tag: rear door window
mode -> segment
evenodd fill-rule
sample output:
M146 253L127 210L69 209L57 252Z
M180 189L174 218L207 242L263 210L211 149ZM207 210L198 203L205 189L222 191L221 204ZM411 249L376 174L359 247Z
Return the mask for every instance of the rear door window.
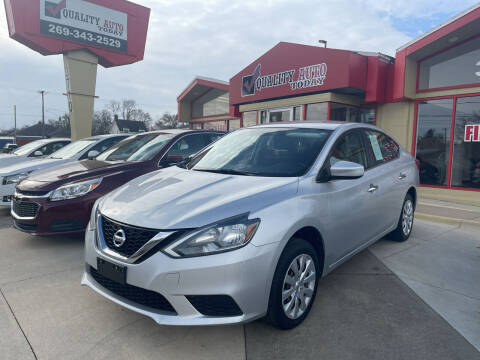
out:
M400 146L390 137L383 133L377 131L371 130L365 130L366 137L373 164L375 166L383 164L399 158Z

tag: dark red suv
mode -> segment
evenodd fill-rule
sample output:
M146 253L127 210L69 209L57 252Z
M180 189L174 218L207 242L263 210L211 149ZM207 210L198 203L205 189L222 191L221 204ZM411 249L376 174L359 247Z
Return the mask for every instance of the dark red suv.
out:
M15 227L22 231L41 236L74 234L84 232L88 223L92 206L97 199L138 176L179 163L224 135L224 132L180 130L164 130L144 133L125 139L92 160L84 160L55 167L43 172L38 172L18 184L12 203L12 215Z

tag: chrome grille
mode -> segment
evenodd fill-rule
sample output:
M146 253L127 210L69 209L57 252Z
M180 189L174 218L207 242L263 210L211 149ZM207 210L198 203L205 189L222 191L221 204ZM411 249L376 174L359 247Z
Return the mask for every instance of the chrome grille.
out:
M156 235L161 231L157 230L134 227L118 223L103 216L101 218L101 229L106 245L112 250L125 257L130 257L134 254ZM121 246L117 248L114 244L114 235L118 230L122 230L125 232L126 242Z
M39 204L31 202L27 202L20 200L16 199L12 199L12 209L13 211L18 217L23 218L35 218L37 215L40 207Z

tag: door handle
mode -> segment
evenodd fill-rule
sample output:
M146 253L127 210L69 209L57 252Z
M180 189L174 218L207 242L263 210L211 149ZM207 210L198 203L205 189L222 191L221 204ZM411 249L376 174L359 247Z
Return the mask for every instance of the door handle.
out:
M372 193L378 190L379 186L378 188L378 185L376 185L370 184L370 187L368 191L370 193Z
M406 178L408 176L406 174L402 173L401 172L398 178L400 180L402 180Z

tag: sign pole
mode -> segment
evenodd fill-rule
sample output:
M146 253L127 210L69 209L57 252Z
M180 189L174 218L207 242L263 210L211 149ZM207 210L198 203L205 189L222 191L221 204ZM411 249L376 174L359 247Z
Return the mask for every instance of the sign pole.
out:
M14 105L14 144L18 143L17 142L17 122L16 109L16 105Z
M72 141L74 141L91 136L92 132L92 127L94 107L95 93L98 62L98 57L87 51L83 50L74 50L63 55L64 61L66 86L70 119L71 135Z

